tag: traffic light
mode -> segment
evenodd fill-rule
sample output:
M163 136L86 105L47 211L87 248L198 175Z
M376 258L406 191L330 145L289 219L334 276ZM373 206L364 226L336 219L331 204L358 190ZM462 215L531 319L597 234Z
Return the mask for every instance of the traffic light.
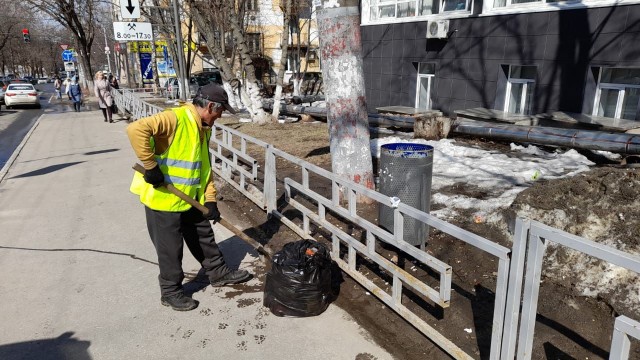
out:
M30 43L30 37L29 30L25 28L22 30L23 38L24 42L26 43Z

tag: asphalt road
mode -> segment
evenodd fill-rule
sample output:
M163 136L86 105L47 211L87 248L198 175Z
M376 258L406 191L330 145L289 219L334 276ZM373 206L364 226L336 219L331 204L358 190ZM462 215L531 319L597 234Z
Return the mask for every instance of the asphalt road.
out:
M38 118L44 113L55 113L69 110L70 106L67 102L55 99L53 84L36 84L39 94L41 108L25 107L20 107L9 110L3 105L0 111L0 168L3 167L16 148L35 123Z

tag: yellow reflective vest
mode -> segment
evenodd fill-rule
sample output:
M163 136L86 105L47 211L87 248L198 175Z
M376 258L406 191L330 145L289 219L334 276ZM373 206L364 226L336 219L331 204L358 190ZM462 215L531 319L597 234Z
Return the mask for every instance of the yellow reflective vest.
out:
M211 175L211 168L208 145L211 135L211 130L205 130L205 139L201 142L199 128L190 111L185 107L170 109L176 114L177 120L176 130L172 142L164 153L156 156L156 160L165 177L165 183L170 183L183 192L203 204L205 200L204 191ZM182 212L192 208L187 202L172 194L164 187L155 188L146 182L141 174L136 171L130 188L131 192L140 196L140 201L146 206L154 210L172 212ZM154 148L153 138L150 138L151 147Z

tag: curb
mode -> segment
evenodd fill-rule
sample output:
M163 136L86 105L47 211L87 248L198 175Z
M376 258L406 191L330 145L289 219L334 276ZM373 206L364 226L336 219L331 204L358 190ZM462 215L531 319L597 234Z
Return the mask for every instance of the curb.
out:
M24 137L21 142L14 151L11 156L7 161L0 171L0 184L4 179L4 178L8 172L9 168L10 168L17 157L34 131L38 126L42 118L46 114L42 114L36 121L36 122L29 131Z

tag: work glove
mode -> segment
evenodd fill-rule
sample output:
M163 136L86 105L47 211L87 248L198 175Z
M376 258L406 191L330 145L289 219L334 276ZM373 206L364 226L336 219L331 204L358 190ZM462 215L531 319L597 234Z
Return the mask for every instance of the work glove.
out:
M205 215L206 220L211 220L215 222L216 222L220 221L221 217L220 213L217 206L217 202L207 202L203 205L205 205L209 211L207 215Z
M146 170L144 175L143 177L146 182L150 184L155 188L159 187L160 186L164 183L164 175L158 165L155 166L155 167L149 170Z

